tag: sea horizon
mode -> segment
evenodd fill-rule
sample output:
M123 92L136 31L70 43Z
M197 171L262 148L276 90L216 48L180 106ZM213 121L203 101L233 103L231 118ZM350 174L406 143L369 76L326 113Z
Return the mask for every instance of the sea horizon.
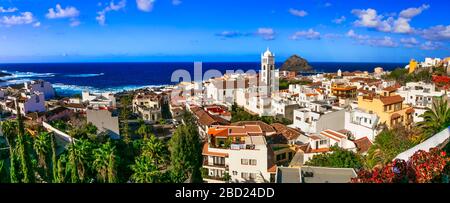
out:
M87 90L95 92L119 92L149 87L172 85L178 83L172 81L171 78L173 72L180 69L186 70L192 74L194 69L194 62L88 62L80 63L82 62L65 63L14 63L0 64L0 71L11 74L11 76L0 77L0 86L7 86L20 84L32 80L41 79L52 83L57 93L63 96L71 96L76 94L80 94L83 90ZM404 67L403 63L365 62L309 62L316 72L336 72L339 68L342 71L366 71L373 72L374 67L382 67L386 70L391 70L398 67ZM202 62L202 72L204 73L209 70L219 70L222 74L229 70L235 71L240 70L246 71L251 70L259 71L260 67L260 61L254 62ZM277 62L275 67L280 68L284 62Z

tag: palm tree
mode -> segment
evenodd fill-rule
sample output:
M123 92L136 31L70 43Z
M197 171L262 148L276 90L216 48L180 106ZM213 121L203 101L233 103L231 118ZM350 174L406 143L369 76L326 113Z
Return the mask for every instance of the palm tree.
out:
M25 132L25 128L19 106L18 107L18 102L17 100L15 101L16 105L17 116L18 128L18 138L17 140L19 157L20 159L21 171L23 174L23 182L26 183L34 183L35 181L35 176L32 165L30 155L27 150L28 148L28 144L26 140L25 141L26 136Z
M2 122L2 132L6 140L7 144L9 148L10 164L10 173L11 183L15 183L19 182L20 177L19 179L17 172L17 166L16 162L17 160L15 154L15 138L17 134L17 122L15 122L11 120L7 120L7 121Z
M38 166L43 169L44 175L46 180L48 181L50 176L48 164L48 159L50 152L51 148L51 144L50 137L48 132L41 132L36 137L34 143L34 148L36 152L38 159Z
M81 139L74 142L72 142L69 146L69 169L71 177L71 182L75 183L80 182L85 182L88 175L88 172L90 167L89 163L91 163L91 156L90 152L92 151L92 143L85 139Z
M440 97L442 98L436 99L434 100L432 108L427 108L426 112L419 117L423 117L423 121L419 122L418 125L427 136L429 136L433 135L437 133L450 124L450 109L447 102L444 98Z
M138 134L144 137L144 139L147 139L148 137L152 132L152 128L144 123L143 124L142 123L138 129L137 128L136 134Z
M51 163L52 167L52 172L53 180L52 182L56 183L60 182L58 176L58 161L56 155L56 147L55 136L52 132L50 135L51 148L52 154L52 159Z
M162 141L157 138L153 134L152 136L151 134L150 139L144 140L144 142L142 148L142 155L148 157L152 160L153 160L157 167L158 166L167 161L168 152L166 147Z
M116 182L117 166L117 159L115 146L113 146L108 140L108 142L102 145L98 148L94 150L94 156L93 167L94 169L97 173L98 180L101 182L105 182L112 183Z
M131 176L131 180L136 183L156 183L161 182L162 173L154 163L153 164L154 161L150 158L146 156L140 156L135 160L135 164L131 166L133 173Z

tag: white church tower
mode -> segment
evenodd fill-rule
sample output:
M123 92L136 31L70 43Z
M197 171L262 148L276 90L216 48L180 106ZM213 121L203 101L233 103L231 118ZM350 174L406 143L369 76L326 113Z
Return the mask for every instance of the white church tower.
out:
M267 85L267 95L271 95L273 84L274 86L275 72L275 56L274 54L270 52L269 48L267 48L267 49L261 56L261 73L260 77L262 82Z

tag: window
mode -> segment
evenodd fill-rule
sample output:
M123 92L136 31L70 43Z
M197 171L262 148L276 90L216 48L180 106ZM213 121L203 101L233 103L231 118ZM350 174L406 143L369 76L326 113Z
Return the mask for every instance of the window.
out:
M249 173L249 179L252 180L256 179L256 174L254 173Z
M241 178L246 179L250 178L249 177L249 173L243 172L241 174Z
M241 165L248 165L249 164L249 160L247 159L241 159Z
M384 111L387 111L387 106L384 106Z
M320 145L322 145L327 144L327 140L320 140Z
M255 159L250 159L249 161L250 165L254 165L253 166L257 165L257 160Z
M367 118L364 118L364 122L367 123Z
M238 172L237 171L233 171L232 174L234 175L238 175Z

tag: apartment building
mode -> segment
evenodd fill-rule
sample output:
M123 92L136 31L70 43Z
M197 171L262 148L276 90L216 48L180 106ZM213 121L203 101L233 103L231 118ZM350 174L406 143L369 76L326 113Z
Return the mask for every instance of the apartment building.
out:
M203 163L203 167L207 175L203 180L209 183L217 183L226 182L226 177L229 176L229 182L273 182L276 169L273 159L273 153L270 147L268 147L262 129L257 125L246 125L244 126L214 126L208 129L208 142L204 144L202 153L204 157Z
M162 119L161 106L163 99L162 95L151 92L146 92L148 93L139 93L135 95L132 101L132 105L133 113L137 114L145 121L149 122L154 123Z
M30 92L41 92L43 93L46 100L48 100L54 97L55 95L55 91L51 83L41 80L33 80L35 81L25 82L24 85L24 89Z
M308 134L317 133L323 130L328 129L339 130L344 129L344 118L345 110L340 108L331 106L330 104L324 101L314 101L309 104L309 107L294 110L294 118L293 123L290 127L296 128Z
M395 95L395 91L387 90L383 91L382 95L368 96L358 96L358 108L359 108L367 112L375 114L379 116L379 124L386 124L387 128L391 128L398 124L403 125L407 127L411 125L413 121L413 117L414 109L408 105L402 103L404 99L399 95Z

